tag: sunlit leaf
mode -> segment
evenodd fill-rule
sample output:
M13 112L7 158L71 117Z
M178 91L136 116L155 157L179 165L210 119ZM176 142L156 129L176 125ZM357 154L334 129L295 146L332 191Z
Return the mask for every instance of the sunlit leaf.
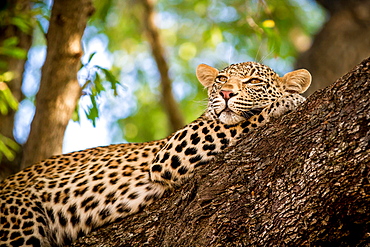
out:
M7 39L3 42L2 46L0 46L0 54L10 56L19 59L25 59L27 54L25 50L21 48L17 47L17 45L19 42L18 38L14 36Z
M0 47L0 54L5 55L19 59L25 59L27 55L27 53L24 49L16 47Z
M266 28L271 28L275 27L275 21L270 19L269 19L267 20L266 20L262 22L262 26Z
M9 38L5 40L4 39L3 46L5 47L9 47L16 46L19 42L18 37L14 36Z
M99 112L96 100L96 97L94 95L90 95L90 99L92 104L92 107L90 107L86 115L88 119L90 119L91 120L94 127L96 126L96 120L99 116Z
M18 106L18 102L5 82L1 82L0 80L0 112L3 116L4 115L8 114L9 110L9 108L13 110L17 110ZM2 79L6 78L6 74L8 73L4 73L1 77L3 77ZM11 79L13 77L11 77L7 79Z
M27 16L23 16L19 15L18 16L14 16L11 21L11 23L19 28L22 32L26 33L30 33L32 30L32 26L30 22L28 17Z
M11 149L15 151L19 150L20 146L19 148L19 144L10 138L8 138L4 136L1 137L1 138L4 144L10 148Z
M103 68L99 66L94 66L99 69L103 72L105 76L107 81L110 82L111 88L114 92L114 96L116 96L118 95L117 90L117 85L121 84L120 83L112 73L107 69Z
M95 76L94 85L98 94L102 92L103 91L105 91L105 89L102 83L102 81L98 73L96 73Z
M71 119L75 122L80 122L79 109L79 104L77 103L75 108L72 114L72 115Z
M7 108L6 104L0 104L0 110L0 114L5 115L9 114L8 113L8 106ZM2 99L0 99L0 103L1 103Z
M190 59L194 58L197 52L197 49L194 43L188 42L187 42L180 45L179 50L179 55L182 59L186 60L190 60Z
M3 155L9 160L11 161L14 160L16 152L17 151L19 150L19 146L16 142L11 139L4 136L0 134L0 157Z
M215 46L222 42L223 41L223 37L222 32L219 28L215 27L214 27L211 32L211 42L213 46Z

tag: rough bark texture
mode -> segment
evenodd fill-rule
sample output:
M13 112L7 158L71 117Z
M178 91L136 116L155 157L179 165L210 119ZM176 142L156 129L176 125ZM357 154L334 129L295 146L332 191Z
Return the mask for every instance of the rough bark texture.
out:
M174 97L172 91L172 82L169 76L169 70L168 65L165 59L164 50L162 43L160 39L159 31L154 22L155 14L154 8L152 0L141 0L143 7L143 22L145 29L147 38L151 47L152 53L157 65L158 70L160 74L161 80L161 85L162 103L167 114L169 124L171 133L183 127L184 125L184 120L177 102Z
M296 68L305 68L309 70L313 77L313 82L311 86L307 91L307 95L311 94L317 90L325 87L355 66L357 64L370 55L370 0L316 0L321 4L329 11L330 17L321 30L315 37L311 48L298 58Z
M82 55L81 40L88 18L93 12L91 0L56 0L53 5L47 37L47 53L46 60L42 69L42 74L39 91L36 98L36 112L32 123L29 137L24 149L24 154L22 162L22 168L26 167L43 159L62 152L62 145L65 129L70 119L79 97L82 92L77 80L77 73L80 67L80 59Z
M25 33L16 26L11 23L11 19L18 16L29 16L31 19L31 1L19 0L7 0L5 4L8 15L6 19L1 22L6 25L0 27L0 46L7 39L16 36L19 42L17 47L24 49L27 53L30 48L32 41L32 29L29 33ZM19 102L22 100L23 96L21 89L22 81L22 77L24 70L24 65L27 59L19 59L9 56L2 55L0 59L7 63L7 67L0 70L1 73L8 71L14 72L14 79L9 82L8 85L14 96ZM15 111L10 109L7 115L0 114L0 134L14 140L13 132ZM17 171L20 169L19 164L21 155L19 154L14 161L10 161L3 157L0 161L0 180Z
M299 110L276 120L248 135L235 147L230 148L213 162L198 169L194 178L183 187L148 207L141 213L128 217L123 221L100 229L76 242L73 246L277 246L367 246L370 242L370 186L369 182L370 166L370 127L370 57L328 88L313 94Z

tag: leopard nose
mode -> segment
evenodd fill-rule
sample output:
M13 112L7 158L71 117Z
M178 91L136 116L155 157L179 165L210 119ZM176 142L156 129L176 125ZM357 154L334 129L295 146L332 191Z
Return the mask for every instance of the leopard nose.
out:
M236 95L238 94L233 92L234 91L226 90L222 90L221 89L220 94L225 100L227 100Z

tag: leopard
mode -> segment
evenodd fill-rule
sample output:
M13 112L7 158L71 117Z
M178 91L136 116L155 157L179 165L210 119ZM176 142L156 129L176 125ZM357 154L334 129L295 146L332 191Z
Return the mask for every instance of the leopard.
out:
M186 126L163 139L144 143L135 143L117 144L57 155L35 164L5 179L0 185L0 205L1 213L0 246L64 246L97 228L115 222L125 220L128 216L143 210L146 206L162 197L166 191L173 191L191 178L196 170L208 163L227 148L234 145L248 133L278 117L282 116L297 109L306 99L301 94L306 91L311 82L311 74L305 69L294 70L281 77L268 66L255 62L234 63L220 71L206 64L200 64L196 70L196 76L208 93L208 103L204 112L201 116Z

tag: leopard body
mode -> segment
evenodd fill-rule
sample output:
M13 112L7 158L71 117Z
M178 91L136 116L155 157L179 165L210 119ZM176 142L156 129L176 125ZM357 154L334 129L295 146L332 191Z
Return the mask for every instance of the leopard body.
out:
M88 233L95 228L111 222L119 220L142 209L153 201L161 197L166 190L180 185L192 176L196 168L208 162L216 155L237 141L242 134L253 130L269 121L271 117L278 117L297 108L305 99L300 94L307 89L311 81L310 73L305 70L297 70L280 77L269 67L255 62L247 62L231 65L220 71L207 65L199 65L197 71L198 80L208 89L209 101L205 113L193 122L164 139L145 143L121 144L93 148L52 157L12 175L0 184L0 246L63 246Z

